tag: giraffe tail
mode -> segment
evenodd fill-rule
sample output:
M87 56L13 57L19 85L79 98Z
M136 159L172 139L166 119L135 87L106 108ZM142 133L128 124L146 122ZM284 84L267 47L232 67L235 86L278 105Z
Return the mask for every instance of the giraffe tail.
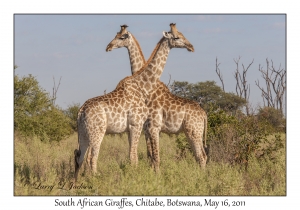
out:
M79 158L81 154L81 150L75 149L74 152L75 169L75 176L74 174L75 182L76 182L78 176L79 168Z
M74 158L75 172L74 176L75 178L75 182L76 182L78 175L79 169L80 167L79 160L81 153L80 145L80 141L79 132L78 134L78 149L75 149L74 152ZM79 123L81 115L83 105L79 110L78 112L77 121L77 128L79 128Z
M75 149L74 152L74 156L75 160L74 158L75 164L75 170L78 166L79 168L79 163L78 158L79 158L81 154L81 150L79 149Z

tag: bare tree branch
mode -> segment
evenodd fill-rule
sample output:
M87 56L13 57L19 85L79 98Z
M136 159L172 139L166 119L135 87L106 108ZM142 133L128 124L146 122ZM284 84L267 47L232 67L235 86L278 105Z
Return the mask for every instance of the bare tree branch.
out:
M56 101L57 96L57 92L59 88L61 80L62 77L60 77L58 85L56 87L54 75L53 77L53 81L54 83L52 95L52 102L54 106Z
M248 116L249 114L249 104L250 88L250 84L247 84L247 82L246 78L247 72L253 63L254 62L254 58L252 61L249 65L245 68L244 64L242 64L243 69L242 74L240 73L239 68L239 62L241 57L240 56L236 59L233 59L236 65L236 70L234 74L234 76L236 80L236 91L237 95L243 98L247 101L246 108L246 112Z
M218 63L217 58L216 56L216 72L222 84L222 88L225 93L225 91L223 77L220 71L219 67L220 63Z
M266 99L268 107L272 107L278 109L283 113L283 97L285 93L286 89L286 70L282 68L280 63L279 68L277 71L275 68L272 59L271 62L271 66L267 57L266 61L267 65L267 69L264 71L262 67L259 64L259 70L262 74L262 78L265 80L267 91L263 91L265 90L259 85L259 82L256 82L256 84L262 92L263 99ZM274 94L275 96L272 95Z
M171 76L170 72L169 74L169 80L167 85L165 85L169 88L170 88Z

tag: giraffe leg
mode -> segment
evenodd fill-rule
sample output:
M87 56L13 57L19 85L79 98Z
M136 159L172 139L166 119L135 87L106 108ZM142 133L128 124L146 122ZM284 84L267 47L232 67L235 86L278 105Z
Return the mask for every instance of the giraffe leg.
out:
M91 149L88 149L87 158L86 157L88 167L91 169L92 169L91 164L91 156L92 158L91 153Z
M97 160L101 143L106 130L106 115L104 109L97 109L97 115L92 115L95 113L90 110L84 113L81 113L78 120L78 128L79 146L79 150L75 151L75 182L78 175L78 172L83 162L85 156L87 156L87 160L88 164L92 170L92 172L96 172ZM89 149L87 155L87 149Z
M150 127L149 129L151 145L152 149L152 169L153 167L156 172L160 171L159 170L160 163L159 146L159 129L156 127Z
M137 165L138 161L137 148L139 139L141 134L142 126L136 125L138 126L130 126L129 137L130 146L129 149L129 157L132 164Z
M150 160L152 160L152 149L151 145L150 134L148 128L148 123L147 121L144 125L144 130L146 143L147 149L147 158Z
M90 161L89 159L91 169L93 174L97 173L97 165L98 157L100 149L101 144L104 136L105 134L105 132L102 128L101 130L98 126L97 131L97 135L92 136L91 141L92 142L90 150Z
M203 144L202 138L203 134L203 131L201 131L198 129L193 128L192 126L190 129L188 125L185 129L185 133L193 150L193 153L197 162L198 162L201 167L201 168L205 168L207 160L207 156L204 149Z
M86 152L89 147L88 142L83 140L82 138L81 141L79 143L79 149L74 151L75 159L75 173L74 178L75 176L75 183L77 180L79 171L81 167L84 160L84 157Z
M131 139L131 131L129 131L128 134L128 139L129 149L129 153L127 154L130 154L131 150L131 142L132 144ZM130 155L129 156L130 158Z

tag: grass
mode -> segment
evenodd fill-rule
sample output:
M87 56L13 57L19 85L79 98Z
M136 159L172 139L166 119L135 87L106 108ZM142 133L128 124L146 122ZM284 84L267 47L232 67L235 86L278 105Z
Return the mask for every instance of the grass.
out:
M139 161L138 166L131 166L128 157L128 146L127 135L105 136L101 146L98 162L98 173L93 176L84 164L82 168L76 188L72 185L74 172L73 153L77 145L77 133L60 142L45 143L36 138L25 138L15 135L14 167L14 192L15 196L24 195L102 195L108 196L113 195L153 195L157 196L162 195L167 196L178 195L210 195L214 196L223 195L286 195L286 182L285 147L277 151L276 155L272 154L272 158L265 158L258 161L255 157L250 158L247 171L241 166L209 161L204 171L199 167L191 154L187 153L185 158L178 158L175 140L175 136L161 135L160 148L161 163L160 172L156 173L152 170L148 161L144 136L141 136L138 151Z

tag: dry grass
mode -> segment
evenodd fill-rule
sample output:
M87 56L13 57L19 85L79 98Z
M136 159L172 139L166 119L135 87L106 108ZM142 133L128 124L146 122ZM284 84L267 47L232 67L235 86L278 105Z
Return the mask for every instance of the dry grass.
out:
M70 137L60 142L44 143L37 138L25 139L16 135L14 156L15 184L14 194L17 195L286 195L286 181L285 148L277 152L276 157L271 160L267 158L259 161L253 157L250 159L247 172L238 165L232 165L214 162L209 162L205 171L200 169L192 155L188 152L185 158L178 159L177 151L175 141L175 136L161 135L160 147L161 161L161 169L159 173L153 172L146 157L146 151L145 138L141 136L138 149L139 163L136 167L130 165L128 158L128 146L127 135L105 136L101 146L100 153L98 160L98 173L93 177L85 166L80 172L77 189L72 188L74 170L73 155L74 149L77 148L77 133Z

